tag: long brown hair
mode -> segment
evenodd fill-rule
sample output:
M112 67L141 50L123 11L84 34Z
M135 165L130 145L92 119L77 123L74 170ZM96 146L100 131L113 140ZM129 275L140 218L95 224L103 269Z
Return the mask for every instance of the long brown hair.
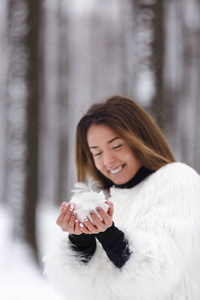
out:
M164 136L158 126L147 112L143 108L133 101L127 98L119 96L113 96L102 103L98 103L91 106L85 115L82 117L77 126L76 135L76 164L78 181L85 182L91 177L101 183L104 188L109 188L112 184L112 182L104 176L96 169L91 152L90 152L87 141L87 132L91 125L105 125L109 127L128 143L134 153L140 160L143 166L151 170L155 171L167 164L175 161L173 154Z

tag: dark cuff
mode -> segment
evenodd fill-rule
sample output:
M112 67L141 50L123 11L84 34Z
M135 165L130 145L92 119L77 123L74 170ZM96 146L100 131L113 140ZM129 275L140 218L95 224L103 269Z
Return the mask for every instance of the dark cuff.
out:
M94 255L96 248L96 241L94 236L88 234L84 234L84 233L80 235L69 234L69 239L71 243L71 247L75 252L76 256L80 258L81 262L87 263L92 257Z
M131 252L129 248L129 244L123 232L116 227L115 228L114 222L111 227L109 227L106 231L95 235L98 240L101 244L106 253L109 258L113 263L113 264L119 268L121 268L131 256Z

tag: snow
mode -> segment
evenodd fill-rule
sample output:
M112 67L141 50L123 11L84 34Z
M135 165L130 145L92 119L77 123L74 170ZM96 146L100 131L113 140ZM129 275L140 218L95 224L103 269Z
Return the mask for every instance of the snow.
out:
M60 300L64 299L58 295L50 285L47 280L43 275L43 270L38 267L35 262L28 247L24 242L14 238L10 233L10 218L4 207L0 206L0 237L1 235L0 254L0 300L33 300L37 299ZM46 214L47 216L46 220L49 220L52 213L48 209Z

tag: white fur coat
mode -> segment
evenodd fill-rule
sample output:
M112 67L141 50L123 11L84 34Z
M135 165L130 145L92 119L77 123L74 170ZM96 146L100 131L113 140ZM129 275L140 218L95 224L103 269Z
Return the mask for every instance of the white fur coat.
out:
M131 189L125 189L111 188L111 195L109 200L113 202L115 210L114 215L115 226L124 232L129 242L133 254L121 270L114 266L105 253L98 241L95 254L87 265L79 262L69 244L68 233L60 232L45 255L45 273L55 286L67 300L96 300L100 299L109 300L200 300L200 176L191 168L181 163L172 163L162 168Z

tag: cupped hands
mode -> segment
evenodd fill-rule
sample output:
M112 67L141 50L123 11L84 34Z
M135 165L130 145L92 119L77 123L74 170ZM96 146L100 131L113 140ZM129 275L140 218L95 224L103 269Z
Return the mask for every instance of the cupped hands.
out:
M75 203L69 203L63 202L60 207L60 214L57 219L57 225L60 226L63 231L68 232L71 234L79 235L83 233L88 234L97 234L97 233L106 231L107 229L108 228L112 226L112 220L114 211L114 207L112 202L108 201L105 202L109 205L107 212L105 212L100 206L96 207L96 210L101 217L101 221L100 219L97 215L93 209L89 213L91 218L93 222L86 216L85 215L84 222L80 222L77 218L77 213L74 212L75 208Z

